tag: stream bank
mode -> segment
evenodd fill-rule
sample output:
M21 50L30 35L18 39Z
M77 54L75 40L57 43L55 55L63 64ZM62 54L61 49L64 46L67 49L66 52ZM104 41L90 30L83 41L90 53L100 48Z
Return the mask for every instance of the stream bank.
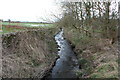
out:
M2 37L2 70L2 77L5 78L42 78L48 70L50 70L57 57L56 52L57 54L57 46L53 37L53 36L56 32L56 29L52 29L53 28L49 29L42 29L34 31L17 32L13 34L14 33L7 34L3 34Z
M109 78L107 79L112 78L117 78L119 77L118 72L118 65L119 59L118 54L120 53L119 46L119 41L117 41L113 44L111 44L111 40L109 39L99 37L101 36L94 37L90 37L83 34L85 33L81 33L77 30L73 28L67 28L69 27L65 28L64 29L64 37L72 44L73 44L75 54L76 53L78 60L78 64L80 65L80 69L77 72L77 76L78 74L79 78Z

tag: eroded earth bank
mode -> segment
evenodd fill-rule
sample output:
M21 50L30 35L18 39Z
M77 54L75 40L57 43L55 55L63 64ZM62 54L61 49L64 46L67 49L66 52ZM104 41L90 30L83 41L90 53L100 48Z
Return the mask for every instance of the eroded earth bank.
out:
M42 30L32 31L21 32L6 34L2 35L2 68L2 77L5 78L28 78L32 77L37 78L42 78L51 68L55 61L57 57L56 53L57 51L57 46L54 39L53 35L55 34L56 30L54 29L40 29Z

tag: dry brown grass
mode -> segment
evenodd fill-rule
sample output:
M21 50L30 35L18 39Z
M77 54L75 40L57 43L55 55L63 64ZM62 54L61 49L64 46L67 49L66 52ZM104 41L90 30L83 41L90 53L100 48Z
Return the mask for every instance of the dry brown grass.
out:
M54 62L56 58L56 54L55 54L57 50L55 41L54 40L53 36L54 32L50 32L52 31L48 29L43 30L33 31L19 32L15 34L10 34L4 35L2 36L3 42L2 41L3 46L2 59L2 77L7 78L25 78L36 77L40 78L44 76L44 73L52 67L52 63ZM51 45L47 42L54 44L52 47L48 47L51 46Z

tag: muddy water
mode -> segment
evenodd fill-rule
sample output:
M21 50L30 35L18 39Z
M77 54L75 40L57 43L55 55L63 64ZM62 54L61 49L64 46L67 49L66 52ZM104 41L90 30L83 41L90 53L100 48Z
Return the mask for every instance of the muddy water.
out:
M76 74L75 73L76 69L77 71L79 66L78 67L78 63L76 57L73 51L72 50L71 46L70 45L67 41L67 39L66 41L63 37L63 28L55 37L55 39L59 47L58 46L59 51L58 52L59 58L57 60L55 65L52 70L51 77L52 78L77 78Z

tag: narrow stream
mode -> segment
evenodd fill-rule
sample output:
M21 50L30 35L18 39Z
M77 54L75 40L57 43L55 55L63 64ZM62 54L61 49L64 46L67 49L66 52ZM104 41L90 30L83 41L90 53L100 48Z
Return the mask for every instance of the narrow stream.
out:
M77 59L73 51L72 50L71 45L67 42L68 41L64 39L63 36L63 28L55 37L55 39L59 47L58 46L59 51L58 52L59 58L57 60L55 65L52 70L51 77L52 78L77 78L76 73L75 75L75 71L79 68L78 64Z

